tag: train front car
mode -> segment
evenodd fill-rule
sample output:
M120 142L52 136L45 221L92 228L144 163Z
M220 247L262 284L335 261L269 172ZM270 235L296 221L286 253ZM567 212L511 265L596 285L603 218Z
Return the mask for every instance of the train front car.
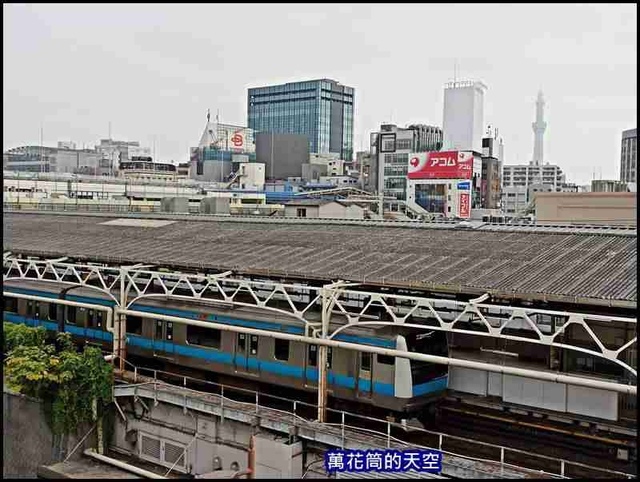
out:
M398 379L404 379L404 384L407 385L406 378L410 378L411 393L405 405L405 412L418 415L431 412L435 402L446 392L448 381L448 365L405 359L404 365L409 365L408 371L405 367ZM447 338L445 332L438 330L414 331L398 336L398 349L410 352L444 357L448 356Z

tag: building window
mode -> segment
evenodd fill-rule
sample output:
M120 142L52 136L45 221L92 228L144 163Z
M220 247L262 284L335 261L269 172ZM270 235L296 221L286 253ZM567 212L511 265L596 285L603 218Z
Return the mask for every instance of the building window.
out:
M217 329L200 327L200 326L187 325L187 342L190 344L203 346L216 349L220 349L221 343L221 331Z
M307 210L305 209L307 208L298 208L297 211L297 217L306 217Z
M289 357L289 352L290 344L289 340L275 339L274 342L274 355L275 359L283 361L288 361Z

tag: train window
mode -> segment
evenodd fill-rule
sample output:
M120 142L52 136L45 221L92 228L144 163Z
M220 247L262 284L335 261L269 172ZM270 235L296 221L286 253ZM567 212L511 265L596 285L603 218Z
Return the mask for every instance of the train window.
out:
M34 314L35 318L40 318L40 303L36 301L34 304Z
M331 369L332 367L332 348L330 347L328 347L327 354L327 368Z
M157 340L162 340L163 338L163 333L162 335L163 327L163 322L161 321L156 321L156 325L155 338Z
M173 338L173 323L171 322L167 322L166 325L166 334L165 338L168 340L172 340Z
M17 313L18 311L18 305L17 300L16 298L8 297L4 297L4 311L6 312Z
M74 306L68 306L66 311L67 315L66 318L66 322L69 324L73 324L75 325L77 321L77 316L76 307Z
M395 357L391 356L384 355L378 354L377 357L377 362L380 364L390 365L394 365L395 363Z
M48 319L51 320L57 320L58 318L57 310L59 306L53 303L49 303L48 308Z
M585 370L593 370L594 362L592 358L578 357L577 359L576 357L576 362L577 368Z
M314 367L317 366L318 354L317 345L309 345L308 351L308 355L309 365Z
M277 360L288 361L289 357L289 353L290 345L289 340L275 339L274 342L274 356Z
M95 314L94 310L90 309L88 310L87 321L87 326L90 327L95 327L95 318L94 314Z
M26 313L28 317L32 316L33 314L33 302L32 300L28 300L27 303L27 311Z
M361 358L361 370L366 371L371 371L371 364L372 358L371 353L365 353L363 352L360 354Z
M218 349L221 347L221 331L216 329L208 328L197 326L187 325L187 342L191 344L203 346Z
M246 335L239 332L238 337L238 352L241 353L245 353L246 347Z
M258 336L256 335L251 335L250 340L250 355L257 355L258 347Z
M95 317L96 315L96 321L98 329L103 327L103 321L104 313L100 311L97 311Z
M126 320L126 333L138 335L142 335L142 327L143 325L142 318L135 316L128 316Z

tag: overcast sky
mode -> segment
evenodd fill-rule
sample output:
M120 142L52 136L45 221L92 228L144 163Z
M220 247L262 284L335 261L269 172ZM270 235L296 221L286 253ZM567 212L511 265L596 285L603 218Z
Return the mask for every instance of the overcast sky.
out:
M369 134L383 122L442 124L443 85L453 78L454 59L458 64L458 79L482 80L486 85L484 123L496 126L504 140L506 164L529 162L532 152L536 93L542 87L546 100L545 160L562 166L570 182L587 183L594 177L618 178L621 132L637 124L637 6L633 4L556 5L400 4L385 5L287 4L188 5L180 4L3 5L3 149L39 142L41 123L45 146L64 140L92 146L111 132L114 139L140 141L142 145L154 147L158 160L188 161L190 146L196 146L205 125L207 107L214 114L219 109L222 122L247 125L247 87L328 77L356 89L354 151L368 148Z

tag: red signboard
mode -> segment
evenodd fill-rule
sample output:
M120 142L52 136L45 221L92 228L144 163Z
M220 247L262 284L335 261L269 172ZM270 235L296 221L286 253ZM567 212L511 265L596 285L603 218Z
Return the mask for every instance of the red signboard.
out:
M473 171L473 156L471 152L451 151L445 151L441 152L435 152L421 153L411 156L409 161L408 178L411 179L471 179Z
M459 216L462 218L470 218L470 210L469 193L459 193Z

